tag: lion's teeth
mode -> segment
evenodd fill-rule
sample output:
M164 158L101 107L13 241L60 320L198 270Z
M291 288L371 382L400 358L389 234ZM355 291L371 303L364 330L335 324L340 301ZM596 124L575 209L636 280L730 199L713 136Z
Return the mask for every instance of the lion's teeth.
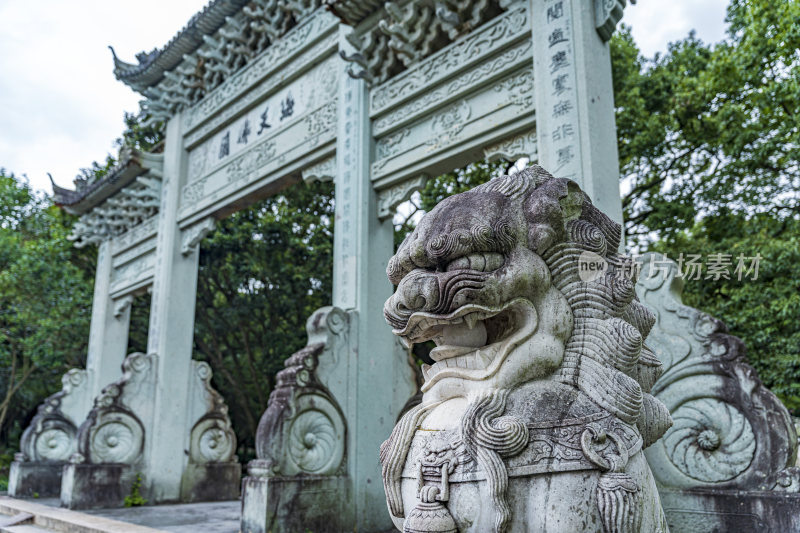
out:
M477 313L470 313L470 314L464 317L464 319L467 325L470 330L474 329L479 319Z
M483 350L477 350L475 357L475 361L480 367L485 368L489 366L492 360Z
M421 367L421 368L425 382L429 379L430 375L429 376L430 373L431 365L425 364L423 363Z

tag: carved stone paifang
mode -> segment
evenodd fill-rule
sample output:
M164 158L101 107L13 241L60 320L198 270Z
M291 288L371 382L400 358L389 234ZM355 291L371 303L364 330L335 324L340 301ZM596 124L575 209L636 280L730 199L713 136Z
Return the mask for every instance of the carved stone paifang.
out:
M632 533L666 530L664 514L642 449L658 440L673 423L664 405L649 392L660 371L660 363L643 348L653 315L634 298L635 270L629 257L618 254L621 227L598 210L573 180L553 177L535 165L510 176L502 176L472 190L446 199L425 216L390 261L386 273L398 289L383 307L386 320L407 344L434 341L433 365L423 365L422 403L407 412L380 450L388 506L396 527L403 531L514 532L518 531ZM582 256L589 251L608 264L602 275L588 278L582 268Z

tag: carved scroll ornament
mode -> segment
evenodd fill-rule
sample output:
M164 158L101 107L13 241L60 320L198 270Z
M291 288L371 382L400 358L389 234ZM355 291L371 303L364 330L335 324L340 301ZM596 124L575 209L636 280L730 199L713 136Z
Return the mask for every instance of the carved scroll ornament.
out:
M664 374L654 383L653 392L670 410L675 424L659 443L647 450L647 456L657 480L664 486L682 488L726 488L747 489L792 487L791 479L800 480L800 469L792 468L797 455L797 437L789 413L774 394L763 385L753 368L747 363L745 347L741 340L729 334L721 321L699 310L683 305L681 301L683 286L676 264L660 254L645 254L637 291L642 301L656 312L657 319L650 336L652 349L664 365Z

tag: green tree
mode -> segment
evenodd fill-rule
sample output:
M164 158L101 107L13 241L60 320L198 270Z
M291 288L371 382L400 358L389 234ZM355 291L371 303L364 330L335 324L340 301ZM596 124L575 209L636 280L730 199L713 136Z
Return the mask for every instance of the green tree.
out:
M723 319L732 333L744 340L749 359L764 381L796 415L800 413L800 260L797 250L800 208L800 169L797 156L800 134L800 2L771 2L767 0L733 0L727 9L728 36L722 43L709 47L693 35L670 45L667 53L648 60L642 57L627 28L613 37L611 46L626 234L630 245L661 251L673 258L690 253L731 255L734 270L739 253L749 257L761 255L758 280L687 280L683 301Z
M799 214L800 169L797 156L800 139L800 25L800 2L774 2L770 0L732 0L727 12L727 37L722 43L709 47L693 35L670 45L667 53L648 60L642 57L627 28L616 34L611 44L621 172L626 233L631 244L646 245L653 235L666 240L678 232L691 229L699 218L726 212L751 214L772 211L779 219Z

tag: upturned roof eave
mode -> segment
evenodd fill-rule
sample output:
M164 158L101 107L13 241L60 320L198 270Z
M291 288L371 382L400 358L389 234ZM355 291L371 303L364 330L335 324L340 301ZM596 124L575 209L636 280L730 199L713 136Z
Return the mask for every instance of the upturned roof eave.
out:
M213 34L226 22L226 18L235 14L247 4L250 0L212 0L205 8L193 16L182 30L177 33L167 44L160 49L147 53L141 52L137 57L140 63L134 64L125 62L114 56L114 71L115 77L136 91L140 92L154 86L162 80L165 72L172 70L182 62L185 55L193 53L204 43L203 36Z
M53 183L54 203L62 208L70 214L81 215L86 213L133 182L138 177L150 170L149 166L143 163L143 155L157 155L155 154L144 154L136 150L132 150L104 177L81 190L72 190L61 187Z

